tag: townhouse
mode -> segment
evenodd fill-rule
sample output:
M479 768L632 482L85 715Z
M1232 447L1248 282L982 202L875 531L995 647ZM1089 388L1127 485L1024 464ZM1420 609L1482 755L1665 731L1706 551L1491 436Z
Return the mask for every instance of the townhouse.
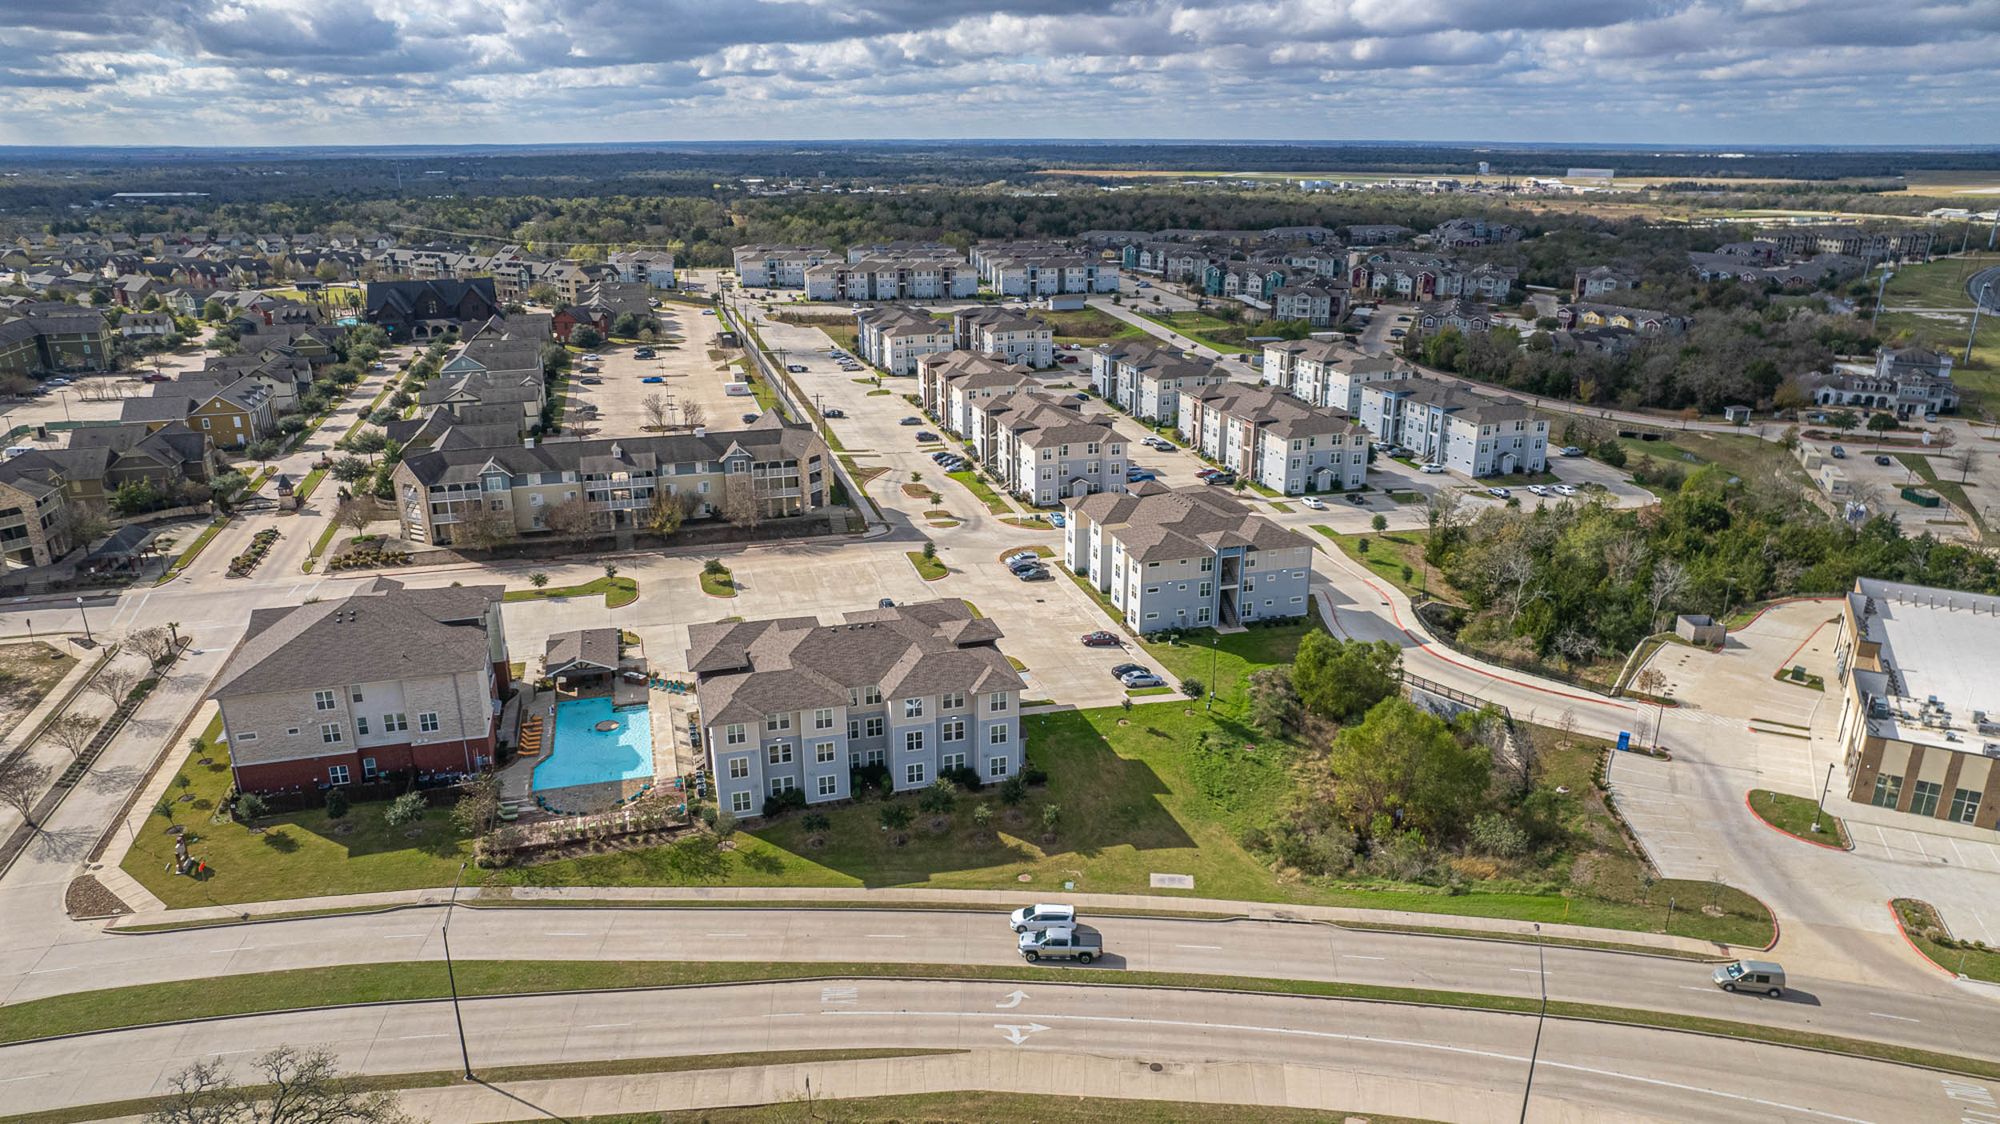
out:
M989 307L958 310L952 317L952 343L954 348L979 352L1010 363L1017 363L1033 368L1046 368L1054 365L1053 326L1040 318L1010 309Z
M803 274L804 295L810 300L873 301L967 299L977 294L978 276L964 259L956 257L889 257L865 259L859 262L829 261L806 267Z
M846 613L835 625L810 617L692 624L686 664L695 677L703 746L720 808L740 817L760 814L769 798L800 790L809 804L854 798L853 778L881 773L898 793L921 790L963 769L986 784L1019 774L1024 758L1020 713L1021 679L999 647L1002 630L958 599L948 599Z
M1376 439L1409 450L1415 460L1443 467L1471 478L1546 471L1547 422L1526 405L1510 400L1491 399L1436 380L1415 377L1362 384L1360 422Z
M1181 390L1228 381L1226 374L1213 364L1149 340L1130 340L1103 344L1092 354L1092 385L1098 395L1142 421L1157 424L1170 424L1175 421Z
M1848 364L1839 365L1831 372L1810 376L1806 382L1814 404L1825 407L1846 407L1893 412L1899 419L1930 417L1957 409L1960 398L1952 374L1953 356L1920 347L1881 349L1872 368Z
M1519 268L1485 263L1469 266L1449 256L1397 250L1369 250L1352 252L1348 281L1354 290L1366 289L1379 296L1393 296L1408 300L1424 300L1462 296L1498 303L1506 303L1519 277Z
M937 319L920 308L894 307L871 307L856 312L856 349L862 359L893 375L911 375L917 373L918 362L927 356L953 350L954 329L950 321Z
M1367 432L1345 411L1315 407L1266 386L1251 387L1233 383L1182 390L1176 427L1182 439L1205 456L1258 485L1288 495L1353 490L1365 485L1369 447Z
M1415 371L1402 361L1394 358L1368 356L1346 345L1329 341L1305 340L1266 344L1261 381L1289 393L1310 406L1325 407L1359 415L1362 384L1408 377Z
M1490 306L1461 297L1442 301L1426 302L1419 305L1413 317L1413 337L1420 337L1450 329L1466 335L1483 334L1490 330L1494 322L1494 315Z
M743 288L804 288L806 271L811 268L841 258L829 247L809 246L744 245L733 248L733 268Z
M1110 424L1089 418L1078 409L1075 400L1044 391L1019 390L1005 395L971 399L965 408L971 429L962 436L971 441L976 455L1005 490L1036 506L1052 506L1069 498L1125 488L1127 466L1123 441Z
M1223 489L1202 485L1173 490L1156 481L1145 481L1122 493L1103 493L1065 500L1064 563L1073 573L1107 596L1129 627L1140 634L1173 628L1233 627L1249 621L1302 617L1308 614L1312 545L1302 536L1254 513Z
M776 411L767 411L752 426L732 431L704 430L674 435L510 443L502 445L444 440L403 459L393 474L398 517L404 536L414 542L450 545L459 526L477 511L500 516L503 527L516 535L545 532L547 508L581 498L591 507L601 528L611 530L639 527L654 504L679 496L693 519L725 513L741 502L763 519L802 516L828 507L832 472L830 452L811 429L784 423Z
M1691 317L1655 310L1641 309L1595 302L1574 302L1558 306L1555 317L1562 329L1618 328L1649 336L1680 334L1693 325Z
M251 609L248 628L222 669L209 696L219 704L236 789L245 792L313 791L400 775L408 780L476 774L491 765L502 700L509 682L509 658L501 612L503 586L410 588L380 577L364 581L348 596L295 606Z
M1624 290L1636 288L1641 281L1637 270L1611 265L1600 265L1576 270L1573 279L1572 295L1574 300L1581 301L1593 297Z
M955 350L926 356L918 363L919 397L924 413L936 420L945 431L962 438L968 438L974 430L969 408L975 402L1039 386L1028 369L1017 364L1010 364L978 352Z

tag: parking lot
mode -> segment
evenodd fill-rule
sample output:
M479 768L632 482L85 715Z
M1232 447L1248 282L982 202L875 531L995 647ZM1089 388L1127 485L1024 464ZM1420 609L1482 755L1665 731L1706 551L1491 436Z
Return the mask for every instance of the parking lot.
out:
M718 319L695 307L668 302L658 311L662 341L674 337L681 342L655 344L656 357L640 360L633 354L641 348L628 344L606 345L598 349L599 361L573 360L565 427L575 430L579 425L605 433L642 433L651 421L644 401L656 393L671 406L669 424L681 424L687 416L682 409L690 403L697 407L702 425L724 429L742 424L741 415L759 411L754 398L728 395L724 387L739 378L735 369L710 356L717 349ZM586 365L599 368L595 373L584 371Z

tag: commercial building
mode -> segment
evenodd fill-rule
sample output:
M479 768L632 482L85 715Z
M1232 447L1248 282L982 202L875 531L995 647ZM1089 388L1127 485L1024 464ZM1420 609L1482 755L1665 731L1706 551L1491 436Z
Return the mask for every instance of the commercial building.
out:
M856 349L862 359L893 375L915 375L919 360L926 356L952 350L954 346L953 323L933 317L920 308L894 307L869 307L856 312Z
M1150 480L1121 493L1103 493L1064 501L1069 513L1064 537L1064 563L1071 571L1108 596L1128 626L1140 633L1172 628L1231 627L1246 621L1300 617L1310 612L1308 587L1313 546L1302 536L1256 514L1224 490L1200 484L1176 491Z
M1268 387L1229 383L1182 390L1177 425L1181 438L1214 461L1258 485L1287 495L1352 490L1365 485L1369 436L1349 413L1310 405Z
M210 696L219 703L235 784L244 793L324 789L396 774L408 777L470 775L490 766L510 660L501 616L502 586L409 588L384 577L366 580L348 597L250 611L247 632L225 664Z
M1143 422L1169 424L1175 422L1181 390L1226 382L1228 377L1211 362L1189 356L1177 350L1149 340L1137 339L1100 345L1092 354L1092 385L1098 395Z
M1815 405L1893 412L1900 420L1956 410L1960 397L1952 374L1954 361L1951 355L1919 347L1882 349L1873 368L1840 364L1832 372L1813 375L1806 382Z
M1479 396L1449 384L1421 377L1363 384L1360 422L1375 438L1410 451L1414 458L1474 478L1521 473L1533 474L1545 471L1548 422L1522 403Z
M2000 597L1861 578L1843 600L1835 660L1842 701L1838 734L1851 800L1901 812L1989 829L2000 826Z
M799 789L809 804L849 798L851 770L884 770L895 791L922 790L953 770L971 769L982 782L1002 780L1021 770L1024 749L1019 720L1022 681L998 645L1002 631L958 599L949 599L848 613L837 624L823 625L814 617L694 624L689 629L688 667L696 678L703 739L720 808L739 816L759 814L768 798Z

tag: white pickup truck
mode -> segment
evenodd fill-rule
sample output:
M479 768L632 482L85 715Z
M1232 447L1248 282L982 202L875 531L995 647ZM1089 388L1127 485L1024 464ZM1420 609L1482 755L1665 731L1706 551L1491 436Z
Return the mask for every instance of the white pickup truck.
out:
M1024 932L1019 936L1018 948L1025 961L1034 962L1044 959L1073 959L1082 964L1088 964L1103 954L1102 936L1094 930L1075 926L1058 925L1037 931Z

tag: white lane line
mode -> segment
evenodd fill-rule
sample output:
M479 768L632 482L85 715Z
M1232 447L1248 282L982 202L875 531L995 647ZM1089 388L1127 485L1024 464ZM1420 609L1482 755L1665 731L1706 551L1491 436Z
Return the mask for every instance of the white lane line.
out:
M1374 956L1355 954L1340 954L1341 958L1379 961L1387 959L1381 956Z
M387 940L420 939L430 935L426 932L418 933L396 934L385 935L379 939Z
M554 937L584 937L589 935L583 932L557 931L545 931L543 935Z
M1970 866L1965 857L1963 852L1959 849L1955 840L1947 837L1947 841L1951 847L1953 852L1957 857L1962 866Z
M1880 825L1873 825L1877 833L1886 856L1892 859L1894 858L1894 852L1887 839L1886 834Z
M211 954L232 954L236 952L253 950L256 946L244 946L240 947L212 949L207 951Z
M1402 1047L1526 1064L1525 1056L1440 1043L1298 1028L1212 1023L1139 1017L1037 1013L1035 1018L1058 1022L1099 1023L1247 1032ZM1655 1078L1570 1063L1541 1060L1538 1065L1741 1102L1851 1124L1869 1124L1873 1122L1796 1105ZM822 1016L989 1018L990 1012L857 1011L829 1010L820 1012Z
M1176 948L1193 950L1212 951L1222 951L1221 946L1180 944L1176 944Z
M1701 992L1707 992L1714 989L1690 985L1680 985L1680 989L1685 990Z
M53 1071L5 1078L0 1078L0 1084L31 1080L53 1076Z
M1913 832L1909 833L1914 844L1919 853L1928 861L1931 857L1926 849L1923 847L1920 836Z
M896 933L898 934L865 934L866 939L908 939L906 934Z
M38 969L32 970L27 974L50 974L70 971L75 970L75 966L69 967Z
M1914 1018L1878 1012L1869 1012L1870 1016L1881 1018L1914 1023L1920 1022L1921 1020Z
M1527 974L1541 974L1541 969L1529 969L1517 967L1512 967L1507 970L1513 972Z
M705 935L714 938L744 938L748 937L748 933L738 932L710 932Z
M589 1024L583 1029L600 1029L630 1027L635 1024L627 1022L619 1023L597 1024Z
M432 1034L423 1034L399 1036L399 1040L408 1040L438 1038L447 1037L445 1033L436 1033Z

